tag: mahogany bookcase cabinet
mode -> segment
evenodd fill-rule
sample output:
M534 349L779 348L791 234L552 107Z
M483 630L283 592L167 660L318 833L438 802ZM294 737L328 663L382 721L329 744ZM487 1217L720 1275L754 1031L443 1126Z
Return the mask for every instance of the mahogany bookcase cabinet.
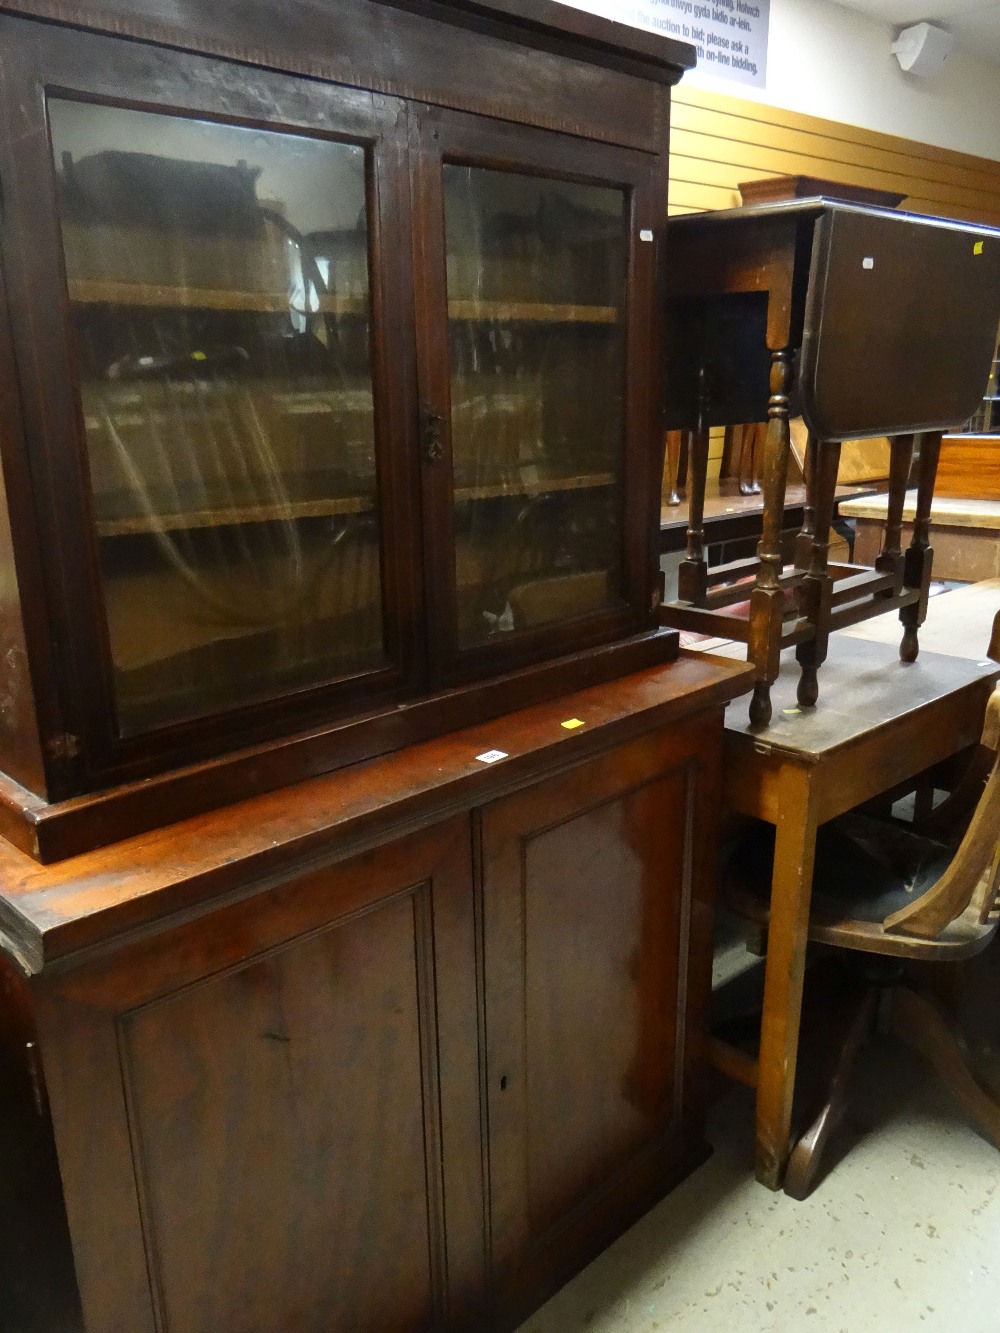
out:
M748 684L745 666L677 656L677 632L656 628L662 267L669 96L692 51L540 0L466 3L301 0L291 3L34 0L0 15L4 312L0 332L3 475L0 755L0 1136L9 1149L0 1189L0 1314L24 1333L418 1333L510 1327L703 1156L701 1094L723 705Z
M287 4L32 1L6 6L0 24L7 134L0 148L4 198L3 460L7 502L0 517L3 612L0 832L43 860L369 756L565 689L675 656L677 635L657 629L656 528L663 265L670 87L694 61L690 47L577 14L558 4L310 0Z

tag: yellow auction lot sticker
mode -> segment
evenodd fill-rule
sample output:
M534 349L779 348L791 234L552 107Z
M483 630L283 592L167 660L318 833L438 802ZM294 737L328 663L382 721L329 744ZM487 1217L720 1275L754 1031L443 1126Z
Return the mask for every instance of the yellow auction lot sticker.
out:
M585 725L584 721L577 718L573 718L562 722L560 725L565 729L572 730L576 729Z

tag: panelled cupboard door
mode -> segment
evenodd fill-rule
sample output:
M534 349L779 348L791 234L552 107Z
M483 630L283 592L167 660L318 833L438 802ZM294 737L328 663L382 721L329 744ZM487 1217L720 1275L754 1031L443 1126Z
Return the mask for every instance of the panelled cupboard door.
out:
M297 709L302 719L415 686L421 653L419 514L415 512L413 353L405 104L397 99L72 30L1 18L0 59L21 129L0 150L7 219L6 277L47 588L62 650L67 731L80 738L79 765L120 772L153 754L190 758L191 748L259 734Z
M455 677L583 647L650 626L654 474L658 448L654 376L658 323L656 238L662 225L663 161L651 155L435 108L411 109L411 156L424 506L429 544L427 596L434 640L445 676Z
M474 1326L485 1283L485 1265L470 825L466 815L341 864L319 869L50 983L41 992L41 1040L88 1333L414 1333Z
M715 721L660 732L483 809L482 830L492 1256L501 1301L521 1311L572 1262L578 1265L663 1193L683 1156L700 1152L699 1108L693 1095L700 1052L696 1049L710 983L710 913L704 907L711 882L703 843L710 845L720 729Z

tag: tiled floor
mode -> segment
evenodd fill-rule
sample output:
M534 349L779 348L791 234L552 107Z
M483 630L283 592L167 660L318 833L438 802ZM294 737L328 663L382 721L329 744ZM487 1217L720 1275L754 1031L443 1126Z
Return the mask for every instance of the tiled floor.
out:
M889 1045L870 1048L859 1071L856 1108L843 1140L849 1151L804 1204L768 1192L753 1182L751 1168L752 1096L737 1088L715 1107L708 1131L715 1155L522 1327L520 1333L684 1333L869 1333L1000 1333L1000 1154L975 1133L914 1056Z

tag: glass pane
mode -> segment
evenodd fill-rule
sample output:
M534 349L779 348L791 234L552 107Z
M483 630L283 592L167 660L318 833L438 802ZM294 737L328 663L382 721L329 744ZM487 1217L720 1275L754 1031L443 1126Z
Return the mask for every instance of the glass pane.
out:
M625 304L627 257L627 199L621 190L448 164L444 167L451 369L451 426L456 516L456 569L459 645L466 647L515 631L587 615L621 605L623 570L622 476L625 411Z
M65 255L119 720L125 734L377 666L384 661L370 358L365 149L354 145L54 99L50 111Z

